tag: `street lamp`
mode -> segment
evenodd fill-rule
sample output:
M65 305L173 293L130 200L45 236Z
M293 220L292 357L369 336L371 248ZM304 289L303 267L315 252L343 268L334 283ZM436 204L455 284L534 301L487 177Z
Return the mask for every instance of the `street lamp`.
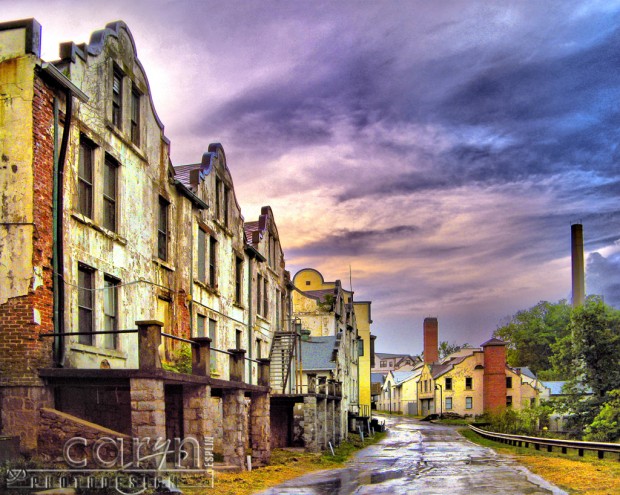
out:
M439 384L435 384L435 389L436 391L439 387L440 393L440 419L442 419L443 415L443 402L442 391L443 393L442 386Z

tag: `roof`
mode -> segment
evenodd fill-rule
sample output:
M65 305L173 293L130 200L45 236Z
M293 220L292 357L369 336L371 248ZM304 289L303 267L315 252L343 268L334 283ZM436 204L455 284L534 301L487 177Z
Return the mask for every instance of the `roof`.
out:
M515 370L517 370L523 375L533 379L537 379L537 376L527 367L516 367Z
M336 345L336 336L327 336L323 337L313 337L307 341L302 341L301 345L302 361L302 369L306 371L317 370L332 370L336 368L336 363L332 359L333 351Z
M378 383L382 384L384 381L386 375L385 375L381 373L371 373L371 383Z
M565 381L542 381L541 383L547 388L550 390L550 395L563 395L563 391L562 390L563 386L568 382Z
M192 164L186 165L174 166L175 178L181 182L185 186L191 189L190 178L190 171L200 168L201 164Z
M449 363L443 364L431 364L430 369L432 378L435 379L453 369L455 364L462 362L465 358L460 358Z
M382 353L376 352L375 355L380 359L399 358L410 357L414 360L416 359L414 358L408 354L400 354L386 353Z
M329 289L324 289L304 291L299 291L303 294L308 297L319 300L321 302L325 301L326 296L334 296L334 289L333 288Z
M480 345L482 346L480 347L493 346L505 346L506 342L496 338L493 338Z
M244 223L244 229L247 241L249 244L253 245L253 236L254 232L259 232L259 222L257 221L250 221Z

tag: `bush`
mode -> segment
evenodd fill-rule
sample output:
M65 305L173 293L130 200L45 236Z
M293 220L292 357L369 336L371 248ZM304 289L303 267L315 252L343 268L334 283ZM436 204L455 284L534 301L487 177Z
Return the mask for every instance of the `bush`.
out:
M183 343L175 352L170 362L163 362L161 367L165 370L181 373L192 374L192 353L190 344Z
M548 418L553 409L546 405L542 405L534 407L517 410L508 408L499 413L491 414L486 414L477 419L488 422L490 430L500 433L528 435L533 435L538 434L541 428L548 425Z
M590 425L585 428L584 435L584 441L614 442L620 439L620 389L616 389L608 393L609 400L604 403L599 412Z

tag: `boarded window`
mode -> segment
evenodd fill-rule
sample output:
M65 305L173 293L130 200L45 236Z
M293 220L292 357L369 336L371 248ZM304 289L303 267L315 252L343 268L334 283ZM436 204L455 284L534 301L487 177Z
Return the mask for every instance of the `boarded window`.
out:
M141 96L137 89L133 87L132 91L131 106L131 140L136 146L140 146L140 100Z
M206 232L199 228L198 230L197 245L197 279L202 282L206 284L206 252L207 248L206 243Z
M214 237L210 237L209 240L209 285L214 288L218 287L217 286L217 248L218 244L216 239Z
M243 258L235 256L235 301L238 305L242 303L243 291Z

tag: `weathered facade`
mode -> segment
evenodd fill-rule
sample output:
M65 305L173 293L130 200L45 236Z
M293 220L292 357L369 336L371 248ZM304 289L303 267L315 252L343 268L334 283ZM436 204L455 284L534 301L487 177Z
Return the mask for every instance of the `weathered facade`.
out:
M60 50L61 60L51 65L39 59L40 25L33 19L0 25L0 131L2 218L0 229L0 349L0 400L3 434L20 435L25 451L49 444L48 419L62 413L63 421L87 421L95 428L111 428L121 435L140 437L215 436L225 461L243 467L246 447L251 447L255 464L268 462L270 450L268 360L248 360L256 333L252 308L256 303L250 262L264 258L245 240L243 222L222 146L212 144L199 165L188 167L186 178L171 166L168 142L151 100L147 77L137 57L135 43L125 23L115 22L92 34L89 44L64 43ZM186 356L193 362L186 374L172 371Z

